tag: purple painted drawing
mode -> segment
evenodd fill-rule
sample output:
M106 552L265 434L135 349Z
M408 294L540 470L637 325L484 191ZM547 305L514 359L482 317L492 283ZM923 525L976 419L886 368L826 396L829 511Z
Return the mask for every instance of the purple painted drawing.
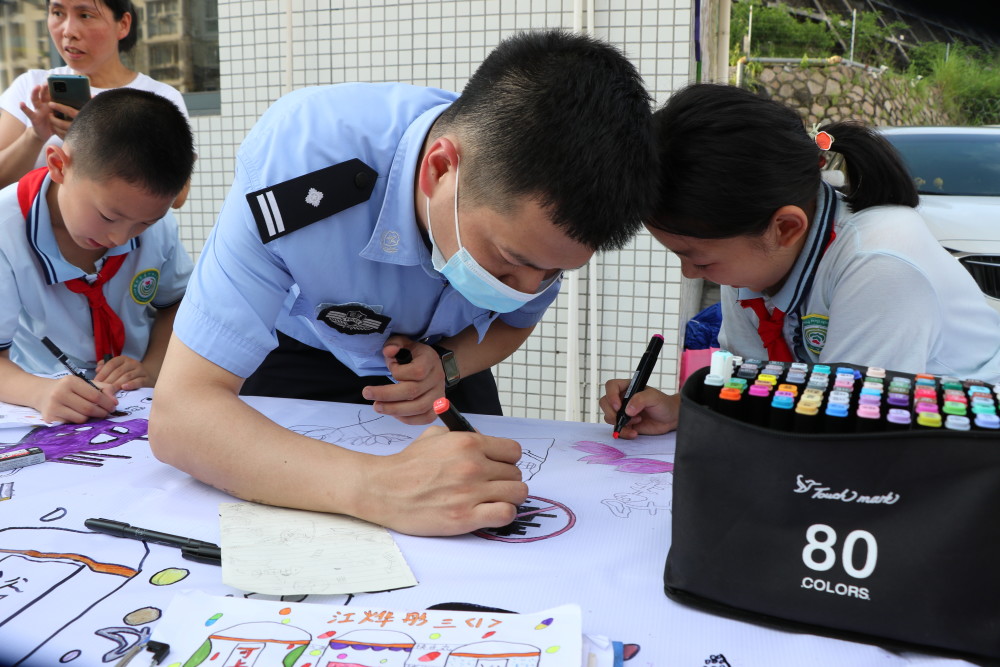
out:
M597 442L589 441L582 441L572 445L575 449L592 454L578 459L591 464L613 465L617 471L633 473L655 474L673 471L673 463L654 459L628 456L620 450L612 446Z
M146 419L132 419L123 421L95 421L82 424L66 424L34 429L17 444L24 447L32 446L41 448L45 452L46 460L78 465L100 467L104 458L132 458L124 455L96 452L114 448L135 440L146 439L147 435L148 423Z

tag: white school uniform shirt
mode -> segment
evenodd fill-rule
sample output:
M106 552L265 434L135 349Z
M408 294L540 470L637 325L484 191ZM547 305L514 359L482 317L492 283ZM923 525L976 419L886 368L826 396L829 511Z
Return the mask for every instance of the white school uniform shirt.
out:
M21 74L14 81L0 96L0 110L13 116L26 126L30 125L30 121L20 108L19 104L23 102L30 108L34 108L31 102L31 92L37 85L47 85L48 75L71 75L76 73L69 67L64 66L48 70L31 69ZM138 89L154 93L172 101L179 108L190 123L189 115L181 93L168 84L157 81L142 73L138 73L134 80L122 87ZM62 146L63 140L54 134L43 146L36 161L34 168L45 166L46 146ZM93 96L111 89L92 87L91 92Z
M1000 313L991 308L968 271L937 242L916 210L902 206L877 206L854 214L838 195L833 225L836 235L824 254L821 250L826 234L819 216L812 222L807 242L784 286L774 297L764 297L769 311L776 306L787 313L783 329L784 338L798 361L817 363L843 362L907 372L1000 382ZM719 337L721 347L746 358L768 358L757 332L757 318L751 309L741 307L739 300L765 296L748 289L721 288L723 322ZM816 210L834 190L823 185ZM816 269L811 285L805 290L811 269Z
M241 378L250 375L277 344L276 330L318 349L327 349L359 376L388 374L382 349L388 336L399 334L432 343L474 326L481 340L496 319L518 328L536 325L559 291L558 282L516 311L500 314L472 305L434 268L414 211L414 178L425 138L435 120L458 96L453 92L393 83L351 83L303 88L285 95L266 110L237 152L235 180L200 257L189 288L174 323L174 333L193 351ZM324 169L358 159L376 174L369 199L304 225L294 211L304 201L314 207L335 197L337 190L355 189L354 177L342 184L321 176ZM251 203L272 197L264 228L257 227ZM303 185L291 194L282 186L291 180Z
M64 373L65 368L40 341L46 335L79 367L90 370L96 366L92 317L86 297L70 291L62 282L85 276L84 272L64 259L56 243L45 195L51 181L47 174L27 219L22 215L17 196L17 182L0 190L0 350L10 349L10 359L26 371L37 374ZM155 309L175 305L183 296L192 268L192 261L180 242L175 217L169 213L127 244L109 250L107 255L129 254L118 271L103 287L108 303L123 322L125 333L124 355L141 360L147 349Z

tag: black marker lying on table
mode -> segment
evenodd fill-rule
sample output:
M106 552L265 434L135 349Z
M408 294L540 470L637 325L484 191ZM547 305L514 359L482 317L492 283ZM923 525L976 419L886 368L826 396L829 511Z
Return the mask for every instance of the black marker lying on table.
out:
M117 537L151 542L181 549L183 558L193 561L217 565L221 565L221 548L213 543L132 526L126 523L112 520L97 518L91 518L84 521L85 526L93 531Z
M443 397L436 400L433 405L434 411L451 431L460 431L475 432L475 428L470 424L457 408L450 403L449 399Z

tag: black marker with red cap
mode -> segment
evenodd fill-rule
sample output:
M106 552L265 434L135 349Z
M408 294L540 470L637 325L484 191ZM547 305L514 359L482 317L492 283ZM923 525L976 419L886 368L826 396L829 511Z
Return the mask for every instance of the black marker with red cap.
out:
M462 431L475 432L475 429L454 405L446 397L442 397L434 401L433 407L434 411L451 431Z

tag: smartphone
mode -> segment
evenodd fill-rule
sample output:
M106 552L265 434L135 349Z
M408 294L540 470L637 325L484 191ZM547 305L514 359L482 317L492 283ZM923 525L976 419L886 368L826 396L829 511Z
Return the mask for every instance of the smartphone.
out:
M80 110L91 98L89 80L86 76L78 75L49 75L48 80L49 93L52 101ZM64 120L68 118L63 113L55 112L57 117Z

